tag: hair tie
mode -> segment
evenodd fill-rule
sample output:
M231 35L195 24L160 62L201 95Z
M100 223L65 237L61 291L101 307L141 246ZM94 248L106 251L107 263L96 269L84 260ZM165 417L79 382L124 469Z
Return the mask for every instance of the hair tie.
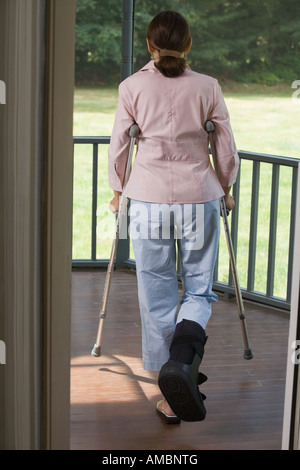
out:
M162 57L163 56L171 56L177 58L184 58L184 55L186 55L182 52L180 52L172 50L163 49L159 51L159 55Z

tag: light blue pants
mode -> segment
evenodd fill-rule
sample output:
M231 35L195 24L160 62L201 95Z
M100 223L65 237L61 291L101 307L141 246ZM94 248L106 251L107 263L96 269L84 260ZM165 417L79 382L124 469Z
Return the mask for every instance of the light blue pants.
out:
M160 370L161 366L169 359L169 349L177 323L184 319L192 320L198 323L205 329L211 314L211 303L217 301L217 297L212 291L213 273L218 247L220 228L220 215L219 200L212 201L201 204L180 204L174 205L149 203L131 200L130 213L130 232L135 256L138 287L138 293L142 327L142 337L143 367L148 370ZM183 294L179 305L176 246L177 244L181 268L181 274L183 285Z

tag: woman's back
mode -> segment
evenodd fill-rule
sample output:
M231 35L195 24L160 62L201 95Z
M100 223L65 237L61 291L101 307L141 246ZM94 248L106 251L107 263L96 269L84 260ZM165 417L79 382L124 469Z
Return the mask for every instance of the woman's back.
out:
M238 156L231 130L228 112L217 79L187 69L180 75L172 78L164 76L156 67L154 61L150 61L145 67L121 83L119 89L119 100L109 153L109 175L111 188L116 186L119 179L119 188L124 172L129 139L127 131L134 122L139 126L138 150L132 172L125 191L126 197L151 202L182 203L203 202L221 197L223 193L222 185L229 186L236 176L238 168ZM208 136L205 130L206 120L212 120L215 124L216 145L219 159L218 164L219 180L211 167L208 150Z
M170 141L186 141L203 139L204 125L219 99L219 86L217 80L205 75L194 72L188 69L181 75L175 78L169 78L162 75L156 68L153 60L139 71L124 81L120 87L120 93L125 95L125 99L135 122L139 125L141 138L147 138ZM226 107L218 110L219 115L226 117L227 113ZM207 135L205 131L205 138L207 143Z

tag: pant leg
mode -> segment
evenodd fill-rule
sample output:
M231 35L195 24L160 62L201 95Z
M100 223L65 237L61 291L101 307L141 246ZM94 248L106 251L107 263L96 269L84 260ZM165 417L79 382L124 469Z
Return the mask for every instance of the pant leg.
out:
M176 243L173 233L174 226L172 222L169 236L162 236L162 225L167 226L168 220L164 225L164 215L158 219L151 214L151 207L156 205L132 200L130 211L130 232L135 256L138 287L138 294L142 328L142 341L143 367L148 370L159 370L169 357L169 349L175 329L179 301L178 294L178 285L176 267Z
M183 234L182 238L178 240L178 245L182 266L183 294L181 301L181 307L178 314L177 323L184 319L195 321L205 329L211 314L211 304L217 301L217 296L212 292L213 274L217 254L220 229L220 216L219 199L202 204L202 215L197 219L193 216L191 225L190 220L183 220L184 225L183 230L195 232L198 238L194 244Z

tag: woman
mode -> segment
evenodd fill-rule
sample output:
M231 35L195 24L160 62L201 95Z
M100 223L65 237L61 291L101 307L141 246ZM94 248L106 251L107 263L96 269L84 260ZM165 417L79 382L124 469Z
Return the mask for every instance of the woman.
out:
M120 84L118 105L109 150L109 183L114 192L114 197L111 203L118 209L124 174L129 141L128 130L134 122L139 126L138 149L130 178L123 193L131 199L130 216L130 230L135 256L142 327L143 365L145 369L159 371L158 383L163 395L157 406L158 414L168 423L204 420L206 413L199 387L206 379L198 370L203 357L206 338L205 330L211 314L211 304L218 299L212 291L212 279L219 238L219 198L224 195L227 208L231 210L235 204L230 189L236 178L239 162L228 113L218 81L213 78L194 72L187 66L186 57L192 43L188 23L178 12L166 11L158 14L149 24L147 32L147 45L153 59L143 68ZM215 123L215 139L218 156L218 178L211 166L208 151L208 136L205 130L205 124L208 119ZM178 289L176 267L176 243L181 263L181 273L183 284L183 295L178 309Z

